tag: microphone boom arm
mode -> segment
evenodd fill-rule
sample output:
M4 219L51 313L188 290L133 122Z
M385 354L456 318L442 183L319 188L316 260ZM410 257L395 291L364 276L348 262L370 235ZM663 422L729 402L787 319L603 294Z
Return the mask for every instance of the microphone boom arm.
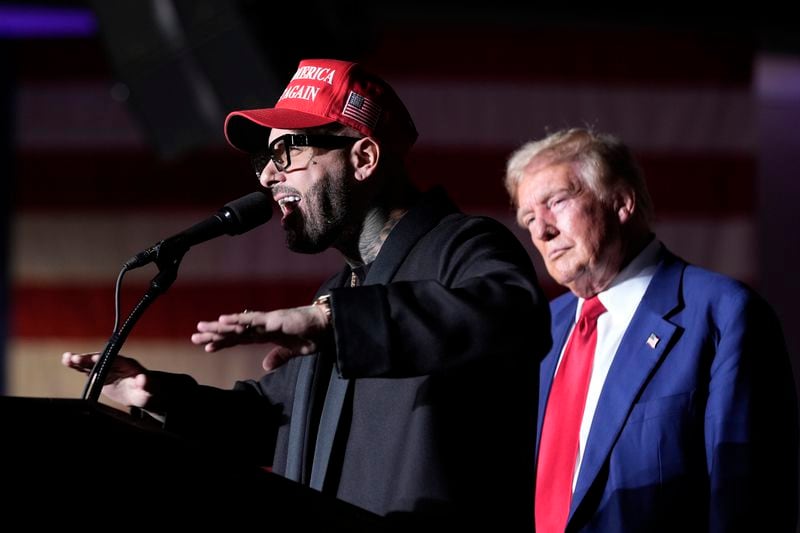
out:
M176 279L181 260L187 251L193 246L224 234L237 235L248 231L268 221L273 213L270 207L271 197L263 191L256 191L230 202L224 206L214 215L196 224L182 232L166 239L132 257L124 263L120 277L125 272L155 262L160 272L151 280L150 287L129 315L121 327L112 334L103 352L91 371L83 392L83 399L94 403L98 401L112 364L131 330L149 305L160 295L167 291Z
M97 362L93 367L88 378L81 398L92 403L97 403L114 360L119 353L130 332L148 307L157 297L166 292L176 279L181 260L187 249L173 248L168 252L162 254L161 249L163 242L153 248L159 247L156 263L160 272L151 280L149 288L131 312L118 331L114 332L109 339L103 352Z

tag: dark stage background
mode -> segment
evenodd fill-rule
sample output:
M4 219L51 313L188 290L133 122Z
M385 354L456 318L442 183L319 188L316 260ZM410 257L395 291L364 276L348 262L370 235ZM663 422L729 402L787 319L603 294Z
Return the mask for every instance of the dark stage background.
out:
M495 216L513 228L535 255L525 234L517 229L501 183L506 156L520 143L564 127L589 125L619 135L632 146L648 177L656 205L658 235L673 250L693 262L746 281L766 296L781 316L797 369L800 349L797 266L800 262L798 220L800 149L800 33L789 15L740 13L702 17L672 11L638 14L514 7L502 0L480 9L430 2L373 2L371 6L325 1L290 2L153 0L0 3L0 170L2 174L2 270L0 332L4 337L4 393L10 395L79 397L83 379L58 365L62 350L101 350L113 326L113 283L121 263L134 253L182 229L257 186L247 159L224 143L222 119L231 109L271 105L302 57L335 57L366 62L392 83L411 110L421 135L410 166L421 187L443 183L465 211ZM275 222L241 237L219 239L193 249L184 260L179 279L138 325L124 350L157 367L193 373L205 382L223 386L261 372L258 349L208 356L188 342L196 321L247 308L264 309L308 303L318 283L340 267L335 253L310 258L285 251L280 227ZM127 311L155 272L143 270L125 280L122 305ZM550 297L560 293L536 258L542 283Z

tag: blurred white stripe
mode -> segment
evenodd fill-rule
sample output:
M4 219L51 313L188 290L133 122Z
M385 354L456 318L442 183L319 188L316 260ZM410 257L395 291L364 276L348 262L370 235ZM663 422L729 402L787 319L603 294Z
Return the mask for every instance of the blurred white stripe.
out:
M83 214L73 213L52 214L37 211L18 213L12 235L12 275L16 282L51 282L62 283L113 280L122 265L129 257L209 216L207 212L172 214L162 213L112 212ZM223 236L192 248L183 259L179 275L182 280L270 279L277 276L283 279L304 279L311 275L334 272L342 267L342 260L334 250L312 257L291 252L285 247L283 230L276 219L266 225L239 236ZM130 275L154 275L148 267Z
M38 396L79 398L83 390L86 376L62 366L60 362L62 353L68 350L78 353L103 350L106 339L87 339L83 340L50 338L45 340L19 340L9 343L6 354L7 394L15 396ZM134 357L148 368L190 374L201 383L226 388L231 387L236 380L260 377L263 373L261 366L264 346L243 346L212 354L205 353L202 349L191 344L188 340L138 341L131 339L125 346L123 352Z
M173 215L163 214L120 213L66 214L52 215L42 212L29 212L18 215L13 231L12 274L17 283L39 282L64 284L87 282L111 284L123 262L135 253L205 217L207 213ZM196 281L266 280L275 279L303 280L311 276L321 280L339 270L344 262L334 249L318 255L310 256L290 252L285 246L283 232L276 220L264 226L237 237L224 236L195 247L187 253L180 270L180 279ZM675 253L696 264L745 280L754 280L757 273L757 248L754 216L662 218L655 226L657 234ZM509 212L487 213L507 225L527 247L534 259L539 260L525 231L519 229ZM153 272L146 268L130 275L151 277Z

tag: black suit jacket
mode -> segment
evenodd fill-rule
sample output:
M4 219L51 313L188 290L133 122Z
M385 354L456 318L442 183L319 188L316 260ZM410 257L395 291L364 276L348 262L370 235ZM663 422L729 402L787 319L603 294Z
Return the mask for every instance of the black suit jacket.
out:
M414 523L458 525L495 525L511 531L532 528L532 480L537 402L537 365L550 346L548 307L541 294L527 253L508 229L492 219L461 214L440 190L429 192L395 225L361 287L347 288L348 268L329 280L319 291L331 294L335 346L311 356L297 358L258 381L239 382L233 395L186 381L181 396L173 399L168 421L173 427L237 441L237 450L249 449L267 457L275 472L379 514Z

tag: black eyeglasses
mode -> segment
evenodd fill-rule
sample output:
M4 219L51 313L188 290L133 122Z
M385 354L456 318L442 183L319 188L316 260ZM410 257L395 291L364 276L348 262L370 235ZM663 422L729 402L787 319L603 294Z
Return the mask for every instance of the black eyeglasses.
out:
M359 140L359 138L342 136L329 135L285 134L273 140L267 148L252 155L252 162L258 178L270 160L272 161L278 171L283 171L289 168L291 164L291 155L292 148L298 147L343 148Z

